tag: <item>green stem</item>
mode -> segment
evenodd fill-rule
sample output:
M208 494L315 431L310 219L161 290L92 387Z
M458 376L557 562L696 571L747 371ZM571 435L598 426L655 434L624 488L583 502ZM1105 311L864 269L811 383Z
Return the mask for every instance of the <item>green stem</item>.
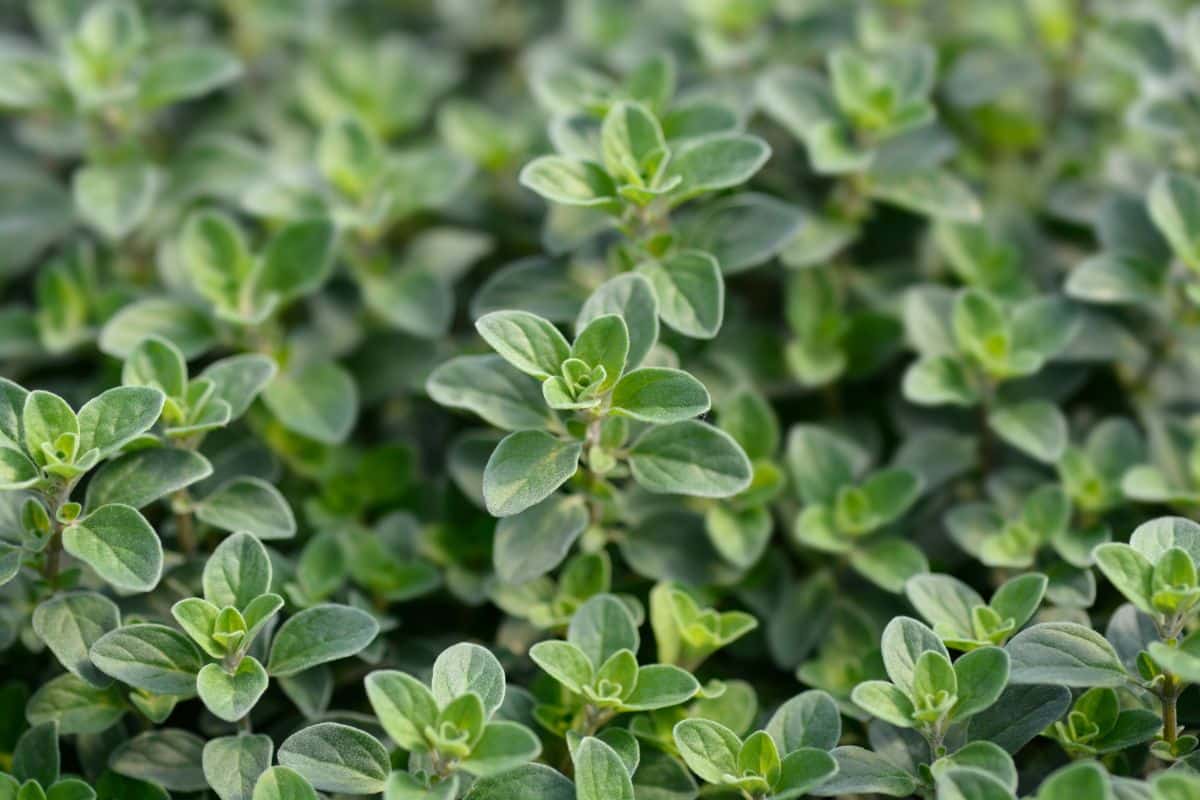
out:
M172 503L174 514L176 539L180 548L185 555L192 555L196 549L196 543L195 528L191 510L191 496L185 487L172 494Z
M576 720L576 728L584 737L593 735L613 717L613 713L605 709L599 709L590 703L584 706L582 715Z
M1172 673L1166 672L1164 676L1163 689L1160 695L1163 723L1163 740L1174 750L1177 739L1178 730L1177 711L1177 701L1182 689L1180 682Z
M42 572L44 577L52 592L57 589L57 581L61 566L61 558L63 549L62 538L63 525L58 519L61 506L68 501L73 483L67 482L57 492L49 497L52 532L47 547Z

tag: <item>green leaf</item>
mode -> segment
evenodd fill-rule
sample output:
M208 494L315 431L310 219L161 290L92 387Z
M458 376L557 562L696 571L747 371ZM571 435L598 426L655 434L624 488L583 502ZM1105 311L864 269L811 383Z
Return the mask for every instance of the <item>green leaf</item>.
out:
M225 358L212 363L201 372L198 378L211 381L214 388L212 398L229 404L232 420L241 417L253 401L274 378L278 371L277 363L271 358L257 353L246 353Z
M195 680L204 662L201 653L187 637L171 628L156 624L135 624L124 626L105 634L91 646L90 655L93 664L102 672L118 680L140 689L158 694L189 696L195 694Z
M617 383L612 392L611 402L614 413L644 422L662 424L690 419L708 411L711 404L709 395L703 384L684 371L659 367L644 367L628 373Z
M899 727L912 727L914 712L913 706L906 693L896 686L885 681L871 680L860 683L853 688L852 701L869 714Z
M461 356L444 363L434 370L426 383L426 390L434 401L444 406L469 410L490 424L508 431L548 427L551 417L537 383L510 365L497 355Z
M288 619L280 628L272 643L267 668L270 675L283 677L296 674L319 664L351 656L359 652L373 641L379 630L379 624L370 614L349 606L333 604L322 604L304 610ZM319 789L324 787L314 784Z
M271 561L265 548L254 536L246 533L236 533L224 539L207 560L203 572L203 587L205 598L218 607L232 606L238 609L245 609L251 601L260 595L269 591L272 579Z
M86 453L93 448L97 448L102 458L116 451L152 427L162 410L165 398L161 391L145 387L122 386L108 390L86 403L79 411L78 418L80 432L79 453Z
M922 358L910 365L904 375L902 387L905 398L918 405L943 405L973 406L979 401L979 395L961 360L949 354Z
M577 800L576 789L573 783L556 769L540 764L526 764L500 774L483 777L474 782L465 796L465 800L511 800L518 797L534 800Z
M767 782L773 784L780 772L781 764L779 755L773 739L763 731L756 731L749 735L742 745L738 754L738 760L739 772L745 776L758 776L766 778Z
M674 725L673 738L680 754L689 768L707 782L720 785L724 782L724 775L740 775L737 757L743 743L735 733L719 723L704 719L686 719Z
M895 174L887 173L873 173L868 186L871 195L903 208L943 220L963 222L976 222L982 218L982 210L978 198L966 184L948 171L937 169L931 169L916 172Z
M260 776L254 788L252 800L318 800L316 792L305 778L297 772L287 767L281 766L276 766L268 769Z
M263 401L279 421L291 431L326 444L339 444L348 437L357 419L359 402L358 391L353 378L343 367L331 361L315 361L295 371L278 375L262 394Z
M1107 686L1123 686L1128 677L1119 657L1113 647L1104 637L1087 627L1072 622L1049 622L1036 625L1021 632L1009 642L1006 648L1011 661L1011 679L1013 683L1024 684L1048 683L1074 687Z
M1092 303L1107 304L1134 304L1153 305L1160 300L1165 284L1164 266L1161 262L1134 255L1099 253L1078 264L1070 273L1064 288L1070 297Z
M544 156L533 160L522 169L519 175L520 183L550 201L570 206L593 207L603 207L617 204L616 188L608 174L597 164L587 161L579 161L559 156Z
M705 529L713 546L721 556L734 566L748 568L754 565L765 551L772 532L773 522L769 511L761 507L752 507L740 510L722 505L714 504L705 511Z
M674 155L668 167L668 176L680 178L679 187L673 192L676 203L704 193L736 186L746 182L761 169L771 155L771 149L766 142L755 136L740 134L731 134L705 138L681 148Z
M74 778L62 778L46 791L46 800L95 800L96 792L90 785L82 780Z
M407 750L420 752L429 748L424 731L435 724L438 714L438 704L431 691L419 681L405 673L392 670L371 672L365 679L366 692L371 705L383 728L396 744Z
M566 639L581 650L595 668L603 664L614 654L623 649L636 653L640 641L636 625L625 603L613 595L601 594L591 598L577 609L570 621Z
M163 570L163 551L157 533L134 507L118 504L110 504L101 507L64 529L62 536L63 546L67 552L88 564L103 579L117 588L133 591L149 591L157 585Z
M161 173L149 164L133 162L125 164L103 165L89 165L75 171L72 181L72 189L76 210L86 222L109 240L120 240L129 234L148 217L157 197L162 179Z
M732 393L724 399L717 410L720 427L731 435L743 448L751 460L768 459L775 455L780 443L779 421L772 407L762 395L755 391L744 388Z
M781 252L813 253L813 248L801 247L797 241L817 227L815 218L808 218L802 209L766 195L747 192L740 192L722 198L681 220L682 238L684 246L712 253L724 275L736 274L759 266Z
M964 719L980 712L994 704L1001 695L1008 681L1009 669L1009 657L1005 651L997 647L983 647L967 653L954 662L954 670L957 680L957 690L958 700L951 712L955 719Z
M543 431L528 430L513 433L504 438L493 452L486 465L483 478L483 492L488 512L495 516L504 517L514 515L543 501L576 473L583 445L576 441L565 442Z
M0 447L0 490L16 490L32 486L40 480L42 475L37 465L23 453L13 448L5 447Z
M1152 184L1147 196L1147 207L1154 224L1169 242L1177 257L1193 270L1200 270L1200 183L1189 176L1173 172L1159 175Z
M475 321L475 327L482 337L497 353L518 370L541 380L559 374L561 363L571 356L571 349L563 335L553 324L538 316L525 311L496 311L485 315Z
M1067 422L1061 411L1050 401L1034 400L998 408L988 416L988 424L1003 440L1030 456L1045 463L1056 463L1062 456L1066 448L1068 437Z
M221 737L209 740L202 751L202 766L207 782L221 800L252 800L256 785L263 774L270 768L274 746L270 736L260 735L240 735Z
M659 309L655 292L651 284L644 276L634 273L624 273L608 280L594 291L583 304L575 323L575 330L583 330L593 319L608 314L618 314L625 320L629 339L629 350L625 368L631 370L639 366L657 342L659 334Z
M838 765L833 756L822 750L814 748L802 748L786 755L782 760L779 779L771 796L775 800L789 800L808 794L838 772Z
M1200 783L1196 776L1184 773L1183 769L1162 771L1153 778L1153 797L1157 800L1194 800L1200 790Z
M590 320L577 336L571 348L570 357L578 359L591 366L604 366L606 377L597 387L599 392L607 391L618 381L624 371L629 350L629 333L623 318L617 314L605 314Z
M584 686L590 686L594 679L594 668L592 660L576 645L569 642L554 640L549 640L536 643L530 648L529 655L531 660L554 679L573 692L580 693Z
M58 741L59 734L57 724L53 722L46 722L34 726L25 731L17 741L12 753L12 775L22 782L32 780L49 787L60 778L60 755Z
M493 554L493 561L497 573L502 580L515 584L525 583L543 575L557 567L565 558L573 544L586 528L590 520L586 504L582 496L556 494L517 514L500 519L496 526Z
M342 117L327 124L321 132L317 149L317 159L321 173L342 192L357 199L366 193L381 166L381 144L370 129L359 119L354 117Z
M882 525L894 520L904 513L917 499L923 488L923 482L917 474L905 468L891 468L875 472L860 486L868 501L870 512Z
M633 693L622 700L622 707L629 710L642 711L679 705L693 698L700 690L700 685L692 674L676 666L665 664L655 664L639 667L637 674L637 680Z
M156 784L125 777L107 769L97 780L95 784L98 795L98 800L170 800L170 796L166 790Z
M611 747L599 739L587 736L580 744L574 755L576 795L577 800L634 800L634 792L631 778L620 757Z
M475 693L482 701L489 717L502 705L505 693L505 675L502 667L494 655L487 649L471 643L459 643L444 650L435 660L432 671L431 688L439 706L444 707L452 700L469 692Z
M281 764L292 769L320 791L356 794L376 794L383 791L390 769L390 763L387 751L373 736L355 728L337 723L320 723L300 730L284 741L278 752L278 759Z
M913 691L914 672L916 664L922 654L931 651L949 659L948 652L938 636L926 626L914 619L904 616L897 616L890 621L884 630L881 640L881 651L887 673L892 682L908 695Z
M170 397L181 397L186 393L187 379L187 366L183 355L173 343L161 336L151 335L138 344L126 359L122 369L122 382L125 386L154 387Z
M202 759L204 740L186 731L175 729L160 729L143 733L121 744L109 757L109 767L119 774L160 785L173 792L195 792L207 790L208 785L203 772Z
M261 664L251 656L245 656L231 673L222 664L210 663L203 667L197 676L196 687L198 695L210 712L219 718L228 722L236 722L249 713L267 688L269 679Z
M1194 682L1200 677L1200 659L1195 654L1197 646L1200 642L1200 638L1192 634L1185 638L1176 646L1160 641L1151 641L1146 648L1154 662L1162 669L1176 674L1181 680L1189 683Z
M105 634L118 628L120 624L120 614L116 605L105 596L92 592L70 592L55 595L39 604L32 614L32 629L54 654L61 664L74 675L97 687L107 686L111 682L105 674L94 667L89 657L90 647Z
M146 336L159 335L173 342L188 359L205 353L216 342L216 332L211 317L191 305L166 298L149 298L126 305L105 323L98 342L101 351L117 358L126 358Z
M767 723L765 729L775 740L780 752L789 753L800 748L816 748L829 751L836 746L842 731L841 716L836 703L828 693L818 690L808 690L797 695L780 706Z
M109 729L123 717L127 708L120 686L113 684L105 688L98 688L72 674L61 674L44 683L30 698L25 708L25 715L30 724L35 726L49 722L56 722L60 735L97 734Z
M91 511L105 505L116 503L140 509L159 499L189 486L208 477L214 471L209 461L196 451L171 447L154 447L130 452L102 464L95 472L88 483L86 496L85 509Z
M638 187L653 187L659 172L668 155L667 146L660 124L653 114L639 104L627 102L619 102L611 106L603 119L600 142L605 170L617 182Z
M139 82L139 101L144 107L155 108L201 96L238 79L242 74L241 64L235 56L225 49L209 45L195 44L171 48L150 59Z
M367 305L390 325L396 329L422 338L435 339L446 335L454 318L454 288L422 265L408 264L399 269L376 275L367 272L359 278Z
M938 772L936 779L937 796L946 800L1011 800L1013 793L1003 782L986 772L971 767L951 767Z
M929 564L922 550L911 542L893 537L884 537L858 547L851 552L850 561L855 570L878 586L890 592L898 594L902 592L908 580L917 575L928 571Z
M1152 616L1158 613L1151 601L1153 593L1152 585L1153 565L1146 557L1129 545L1122 543L1108 543L1097 546L1092 552L1096 565L1114 587L1141 611Z
M1012 618L1017 628L1022 626L1031 618L1043 599L1048 583L1047 577L1039 573L1028 573L1008 580L998 588L992 598L990 605L1002 618Z
M40 462L44 462L43 445L54 448L58 439L65 434L79 435L79 425L76 416L64 399L54 394L40 390L36 390L27 394L24 401L21 426L24 432L25 450Z
M172 615L184 632L207 653L214 658L223 658L226 654L226 648L211 636L221 611L219 607L208 601L194 597L181 599L171 609Z
M729 435L705 423L689 420L651 428L636 441L630 451L629 463L634 477L643 488L655 493L673 493L704 497L727 497L737 494L749 486L753 470L743 451Z
M535 734L523 725L513 722L500 721L487 723L481 737L472 750L470 756L460 762L460 768L469 774L480 777L502 773L537 758L542 749L541 742Z
M917 789L917 778L878 753L856 746L839 746L831 752L838 766L836 774L811 792L817 796L836 797L875 793L898 797L908 797Z
M296 523L292 510L282 495L274 486L259 478L242 476L235 478L223 484L194 506L197 519L215 527L230 531L243 531L259 539L267 540L292 538L296 531Z
M337 235L333 225L329 220L313 219L293 222L281 229L269 242L249 280L248 291L258 308L270 308L316 291L322 285L332 272Z
M649 261L639 265L638 272L649 279L657 296L659 313L664 323L683 334L695 338L710 339L716 336L724 317L725 287L718 261L711 254L697 250L683 250L661 260Z
M932 767L935 778L940 778L946 771L966 769L983 773L996 780L1009 796L1016 791L1018 784L1018 773L1010 755L996 744L986 741L973 741L959 748L952 753L937 760Z
M906 582L904 589L906 595L913 607L932 625L934 630L944 637L951 633L958 638L973 638L972 608L984 605L983 599L970 587L952 576L936 574L924 574L915 576Z
M807 504L823 504L833 502L840 488L853 482L857 474L866 466L867 456L856 444L832 432L812 425L801 424L793 426L789 432L787 444L787 460L793 482L802 500Z
M24 557L23 550L19 547L0 542L0 586L5 585L18 575L20 571Z
M218 313L227 314L236 318L248 312L244 286L254 266L244 232L232 217L221 211L202 209L189 214L179 235L178 250L180 263L196 290L217 307ZM177 395L163 387L168 394Z
M1189 519L1182 517L1160 517L1139 525L1130 537L1130 545L1152 562L1156 562L1171 548L1178 547L1188 552L1194 563L1200 563L1200 525Z
M1037 800L1076 800L1084 797L1099 800L1109 800L1113 797L1108 776L1100 765L1091 761L1080 761L1059 769L1046 778L1038 789Z

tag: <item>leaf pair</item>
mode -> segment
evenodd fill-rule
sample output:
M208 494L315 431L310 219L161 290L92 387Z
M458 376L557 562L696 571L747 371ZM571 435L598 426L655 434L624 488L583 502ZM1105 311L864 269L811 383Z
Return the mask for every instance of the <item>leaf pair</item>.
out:
M674 741L687 766L707 783L739 790L748 795L776 800L788 800L808 793L833 776L838 770L837 762L824 750L811 747L800 747L781 756L774 738L765 731L757 731L744 740L723 725L706 719L689 719L678 722L673 731Z
M908 617L896 617L885 628L882 639L882 657L890 682L872 680L858 684L851 695L855 703L873 715L899 727L931 731L937 741L950 723L968 718L985 710L995 702L1007 684L1009 672L1009 657L1001 648L989 646L973 649L953 663L940 638L926 626Z
M178 244L181 264L196 290L212 304L218 317L243 325L258 325L286 304L317 290L331 274L337 233L332 223L323 219L309 219L289 223L270 240L260 254L254 255L250 250L245 233L232 217L220 211L202 210L192 213L185 221Z
M627 203L635 207L643 207L661 197L671 206L701 194L735 186L745 182L762 167L771 152L766 143L756 137L732 133L720 134L674 147L668 144L660 121L642 104L618 101L608 109L601 127L599 152L580 157L569 155L542 156L526 165L519 176L521 183L552 202L573 206L596 207L615 214Z
M381 725L396 744L408 751L435 758L450 771L460 770L473 776L486 776L503 772L536 758L541 750L540 742L526 727L514 722L491 720L504 701L506 682L503 668L490 652L477 645L462 643L443 651L435 661L429 688L406 673L390 670L376 671L367 676L365 683L368 697Z
M906 595L915 608L932 626L934 631L949 648L967 651L990 645L1002 645L1034 615L1044 596L1048 579L1040 573L1028 573L1011 579L1000 586L988 604L968 585L949 575L931 574L913 576L904 587Z
M206 562L203 577L205 598L185 598L172 607L172 614L188 636L161 624L145 623L115 627L90 644L89 659L100 672L153 695L189 697L197 694L214 715L234 722L248 714L268 687L268 672L281 678L359 652L373 640L380 626L371 616L353 607L329 604L312 607L289 618L274 636L266 669L248 650L283 605L281 596L271 593L271 564L263 544L247 533L228 537Z
M582 605L571 618L566 641L552 640L539 642L530 649L530 659L573 694L575 702L613 713L644 711L678 705L694 697L700 690L700 685L688 671L669 664L638 665L636 655L640 640L635 623L625 603L613 595L597 595Z

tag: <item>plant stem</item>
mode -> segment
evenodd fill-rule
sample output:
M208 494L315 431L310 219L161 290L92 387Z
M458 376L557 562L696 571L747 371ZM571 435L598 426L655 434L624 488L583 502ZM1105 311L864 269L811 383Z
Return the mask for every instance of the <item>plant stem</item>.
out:
M61 566L61 557L63 548L62 539L62 531L64 527L58 518L60 509L69 498L72 487L70 482L61 487L55 494L49 497L52 532L46 548L46 553L42 573L52 592L57 589L57 581Z
M191 555L196 549L195 529L191 509L191 496L185 487L177 491L172 496L172 505L174 513L176 536L177 543L184 554Z
M584 707L583 714L580 718L577 724L580 732L585 736L591 736L612 718L612 712L602 709L598 709L593 705L589 703Z
M978 406L979 442L979 461L980 471L985 477L990 473L994 458L994 443L989 421L990 410L993 404L995 388L989 377L983 376L983 392Z
M55 520L55 529L47 546L45 563L43 569L43 575L52 590L56 589L57 579L60 568L62 548L61 525Z
M1178 724L1177 719L1177 702L1180 692L1180 684L1174 675L1168 672L1164 674L1163 690L1160 696L1162 706L1163 728L1163 740L1174 749L1177 739Z

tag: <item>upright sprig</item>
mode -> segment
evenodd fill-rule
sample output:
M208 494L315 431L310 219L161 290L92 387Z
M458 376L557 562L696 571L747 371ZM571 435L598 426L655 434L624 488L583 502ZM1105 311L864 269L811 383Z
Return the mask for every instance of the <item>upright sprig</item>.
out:
M146 387L123 387L111 389L86 402L76 413L60 396L43 390L28 391L7 379L0 379L0 459L4 473L0 489L29 491L20 502L22 540L19 546L5 545L4 581L11 580L25 563L35 563L51 593L60 586L63 550L89 565L105 582L130 591L149 591L158 583L163 567L163 551L155 530L135 508L124 502L111 502L88 509L70 497L82 478L146 432L156 423L166 399L160 390Z

